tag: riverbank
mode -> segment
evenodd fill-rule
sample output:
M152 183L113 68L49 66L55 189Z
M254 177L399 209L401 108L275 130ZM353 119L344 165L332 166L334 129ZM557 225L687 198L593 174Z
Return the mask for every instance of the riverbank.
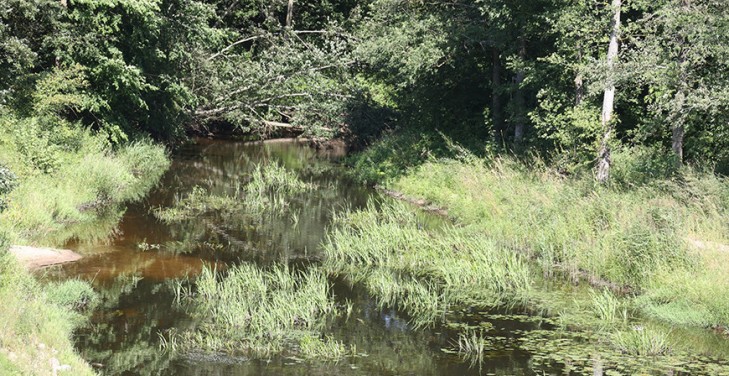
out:
M62 249L43 248L24 246L11 246L8 251L26 270L33 271L44 267L77 261L82 258L82 256L70 250Z
M542 274L576 282L582 279L607 281L633 293L627 299L630 307L643 315L672 324L705 327L726 327L729 323L729 294L727 254L723 252L729 220L729 187L723 179L687 171L674 179L640 187L625 189L599 187L586 180L564 178L550 173L549 168L528 168L507 159L472 159L467 161L443 161L427 163L391 184L396 190L448 209L449 215L458 223L479 228L490 239L505 249L534 261Z
M401 308L421 325L442 322L463 325L451 312L464 309L472 311L512 310L543 318L560 330L544 332L544 339L528 334L518 346L532 353L536 361L556 362L587 373L598 356L601 368L629 372L681 371L688 364L697 372L718 372L720 361L701 361L727 357L725 329L729 324L729 279L729 255L726 251L729 216L729 186L723 178L686 168L664 178L645 178L622 160L611 187L596 185L590 176L563 176L538 159L528 163L508 157L477 157L458 147L451 160L428 157L399 158L401 145L390 155L379 145L350 160L364 181L381 180L382 193L449 218L451 225L439 230L428 229L405 204L374 206L341 214L326 245L328 269L354 283L363 284L382 306ZM467 355L486 356L495 341L486 329L466 326L455 350Z
M112 146L104 134L96 134L77 126L61 123L54 128L43 127L35 118L18 119L7 116L0 118L0 254L0 299L3 303L0 313L3 325L0 337L0 374L51 374L54 368L78 375L90 375L94 372L75 352L71 339L74 328L83 323L95 299L95 294L88 283L72 280L59 284L40 285L12 254L20 252L20 258L28 256L27 249L12 253L8 251L9 244L24 244L38 246L61 246L70 239L84 241L108 236L116 227L123 211L122 204L141 199L157 182L169 164L164 148L145 141Z

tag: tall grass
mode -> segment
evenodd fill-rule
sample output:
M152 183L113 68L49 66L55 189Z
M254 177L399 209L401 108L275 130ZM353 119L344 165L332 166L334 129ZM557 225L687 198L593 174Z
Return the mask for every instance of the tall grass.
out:
M225 277L214 270L206 267L196 281L193 289L177 289L182 302L189 302L193 314L201 320L201 324L193 331L179 334L177 338L165 341L176 344L181 351L196 349L212 352L242 353L251 357L264 357L289 352L296 352L297 347L307 356L313 356L329 350L327 358L336 358L344 354L343 346L329 339L319 344L322 330L327 320L338 313L330 292L330 287L325 275L320 269L311 268L306 271L292 271L286 266L275 266L265 270L249 264L243 264L227 270Z
M363 210L339 213L324 247L326 258L325 266L332 271L345 275L354 283L363 283L377 299L381 306L397 306L413 317L416 324L427 325L436 322L452 304L471 304L485 306L499 305L509 301L523 301L531 290L533 277L527 262L522 256L500 247L476 229L447 226L441 230L431 231L425 229L415 212L404 204L394 202L385 204L378 208L372 203Z
M238 181L235 182L235 188L229 192L220 194L209 192L205 188L197 186L189 193L184 196L177 196L173 206L168 208L156 208L152 213L158 218L166 222L175 222L190 219L210 212L231 213L245 211L246 213L260 215L264 213L283 213L288 207L291 196L305 192L314 188L313 184L301 180L297 174L276 163L256 165L247 183L243 184ZM298 221L296 214L292 212L292 219Z
M95 375L90 367L75 353L71 339L72 332L75 326L83 322L85 317L71 310L87 307L95 298L88 284L76 281L45 287L36 282L2 247L0 250L0 309L0 375L52 375L52 362L55 358L59 364L69 366L73 375Z
M624 184L606 188L597 186L589 179L561 177L539 163L529 167L515 160L499 158L489 160L467 158L462 161L447 160L427 163L394 183L394 187L408 195L421 198L447 209L450 216L459 224L479 227L491 243L533 259L541 266L545 275L561 275L571 280L581 279L627 287L648 297L639 301L638 308L654 317L668 320L677 309L680 321L698 323L702 325L729 325L729 295L726 278L719 277L728 273L724 257L705 249L695 252L690 244L698 239L709 240L719 244L729 244L729 185L721 178L695 171L681 171L673 178L666 180L653 180L634 186ZM708 294L704 291L717 291L717 295Z
M7 210L0 215L0 227L9 232L14 242L43 242L52 237L57 244L67 239L59 239L57 235L66 231L70 228L94 222L110 208L118 204L140 199L159 179L169 164L164 148L145 141L128 144L114 149L100 136L71 125L59 125L50 129L32 119L20 120L5 117L0 120L0 164L7 166L18 177L17 186L6 198ZM68 233L67 238L77 234Z

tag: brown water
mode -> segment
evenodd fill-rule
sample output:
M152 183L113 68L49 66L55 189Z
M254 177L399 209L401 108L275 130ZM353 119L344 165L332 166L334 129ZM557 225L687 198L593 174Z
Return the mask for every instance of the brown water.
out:
M63 266L53 273L60 278L76 277L91 281L104 298L101 307L94 313L90 323L76 333L76 344L82 356L97 367L102 375L238 375L261 374L279 375L380 374L479 374L478 370L456 356L443 353L440 349L451 345L454 333L446 329L413 330L405 317L393 310L381 310L365 292L342 281L332 280L336 299L352 301L355 309L351 317L333 322L327 332L346 344L354 344L362 355L338 363L316 362L298 362L283 357L262 361L231 358L223 355L197 354L174 358L159 350L160 334L171 328L184 329L195 322L175 305L172 281L197 274L205 264L218 264L220 268L243 261L253 262L263 265L275 262L302 263L315 262L319 257L319 245L324 237L333 211L361 207L376 194L372 191L347 181L330 161L342 155L340 150L317 152L307 146L293 142L248 143L202 140L175 153L171 167L155 190L144 201L128 207L118 228L103 240L66 245L87 256L79 262ZM277 162L298 173L304 180L315 182L320 188L291 203L291 211L298 213L298 221L294 226L288 217L242 218L241 223L225 223L222 228L217 218L201 218L176 224L164 224L150 213L154 208L172 206L176 196L182 196L198 185L216 193L223 193L232 189L231 182L247 175L257 163ZM502 374L533 374L528 368L528 354L512 351L497 357L482 369L496 371ZM499 327L512 326L526 329L530 325L506 320ZM439 218L429 218L436 224Z
M488 333L498 342L506 345L493 347L482 365L475 366L457 355L441 350L451 348L458 332L448 328L413 329L404 315L392 309L380 309L364 290L333 278L333 292L337 301L352 301L354 309L350 318L334 320L326 332L347 345L354 345L360 355L337 362L305 362L279 357L263 361L234 358L218 354L189 354L174 358L159 349L160 335L172 328L183 330L195 324L195 320L174 304L174 280L181 278L194 277L204 265L217 264L219 269L244 261L264 265L283 262L303 267L320 259L319 245L326 233L333 211L364 206L371 199L382 200L373 191L349 182L331 161L341 156L338 150L319 152L295 142L249 143L202 140L176 153L171 167L157 188L143 201L127 208L118 229L100 240L66 245L86 256L82 261L58 268L54 273L58 279L76 277L91 281L104 299L87 326L77 332L75 340L80 354L105 375L440 375L493 374L505 375L570 374L569 367L562 364L535 365L533 356L514 345L524 333L551 329L550 325L540 321L501 315L464 313L462 321L489 322L496 328ZM316 183L317 189L292 201L289 211L297 214L298 222L292 223L290 216L278 216L218 218L215 214L175 224L165 224L150 214L154 208L171 206L175 200L198 185L218 194L233 190L232 182L245 178L256 164L276 162L298 173L302 179ZM427 226L438 226L439 219L422 214Z

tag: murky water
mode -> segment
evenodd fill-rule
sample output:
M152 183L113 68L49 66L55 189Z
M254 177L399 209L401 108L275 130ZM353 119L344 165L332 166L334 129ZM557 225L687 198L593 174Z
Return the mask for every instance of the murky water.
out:
M319 246L326 233L333 211L364 206L376 193L347 181L330 161L342 155L338 150L319 152L295 142L248 143L202 140L177 152L169 170L156 190L145 200L128 208L117 230L102 240L66 245L86 256L82 261L58 268L52 272L55 278L80 278L91 281L103 297L103 302L87 326L77 332L76 343L81 355L105 375L405 375L444 375L491 374L506 375L569 374L571 370L563 365L535 366L533 356L514 345L524 333L551 329L551 325L542 321L503 315L463 313L462 322L488 321L495 328L489 333L498 345L489 351L487 359L478 366L442 349L452 349L458 328L441 327L414 330L397 311L379 309L367 293L340 280L331 280L336 300L353 302L353 314L330 323L327 333L348 345L354 345L360 355L337 362L306 362L280 357L264 360L248 360L213 354L195 354L172 358L159 349L160 335L172 328L183 330L196 322L174 303L174 279L193 277L206 265L217 265L219 269L242 261L266 265L276 262L304 266L320 258ZM171 206L175 200L199 186L216 193L231 192L235 182L243 180L257 164L275 162L298 173L304 180L316 183L317 189L292 201L289 210L296 217L271 215L219 218L213 214L174 224L165 224L150 214L155 208ZM440 219L431 217L434 227Z

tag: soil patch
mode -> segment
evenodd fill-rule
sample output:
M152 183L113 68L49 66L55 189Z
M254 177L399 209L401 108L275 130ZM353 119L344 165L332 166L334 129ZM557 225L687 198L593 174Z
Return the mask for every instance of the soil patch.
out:
M15 256L27 269L34 270L48 266L76 261L82 258L82 256L70 250L46 248L41 248L26 246L11 246L9 252Z

